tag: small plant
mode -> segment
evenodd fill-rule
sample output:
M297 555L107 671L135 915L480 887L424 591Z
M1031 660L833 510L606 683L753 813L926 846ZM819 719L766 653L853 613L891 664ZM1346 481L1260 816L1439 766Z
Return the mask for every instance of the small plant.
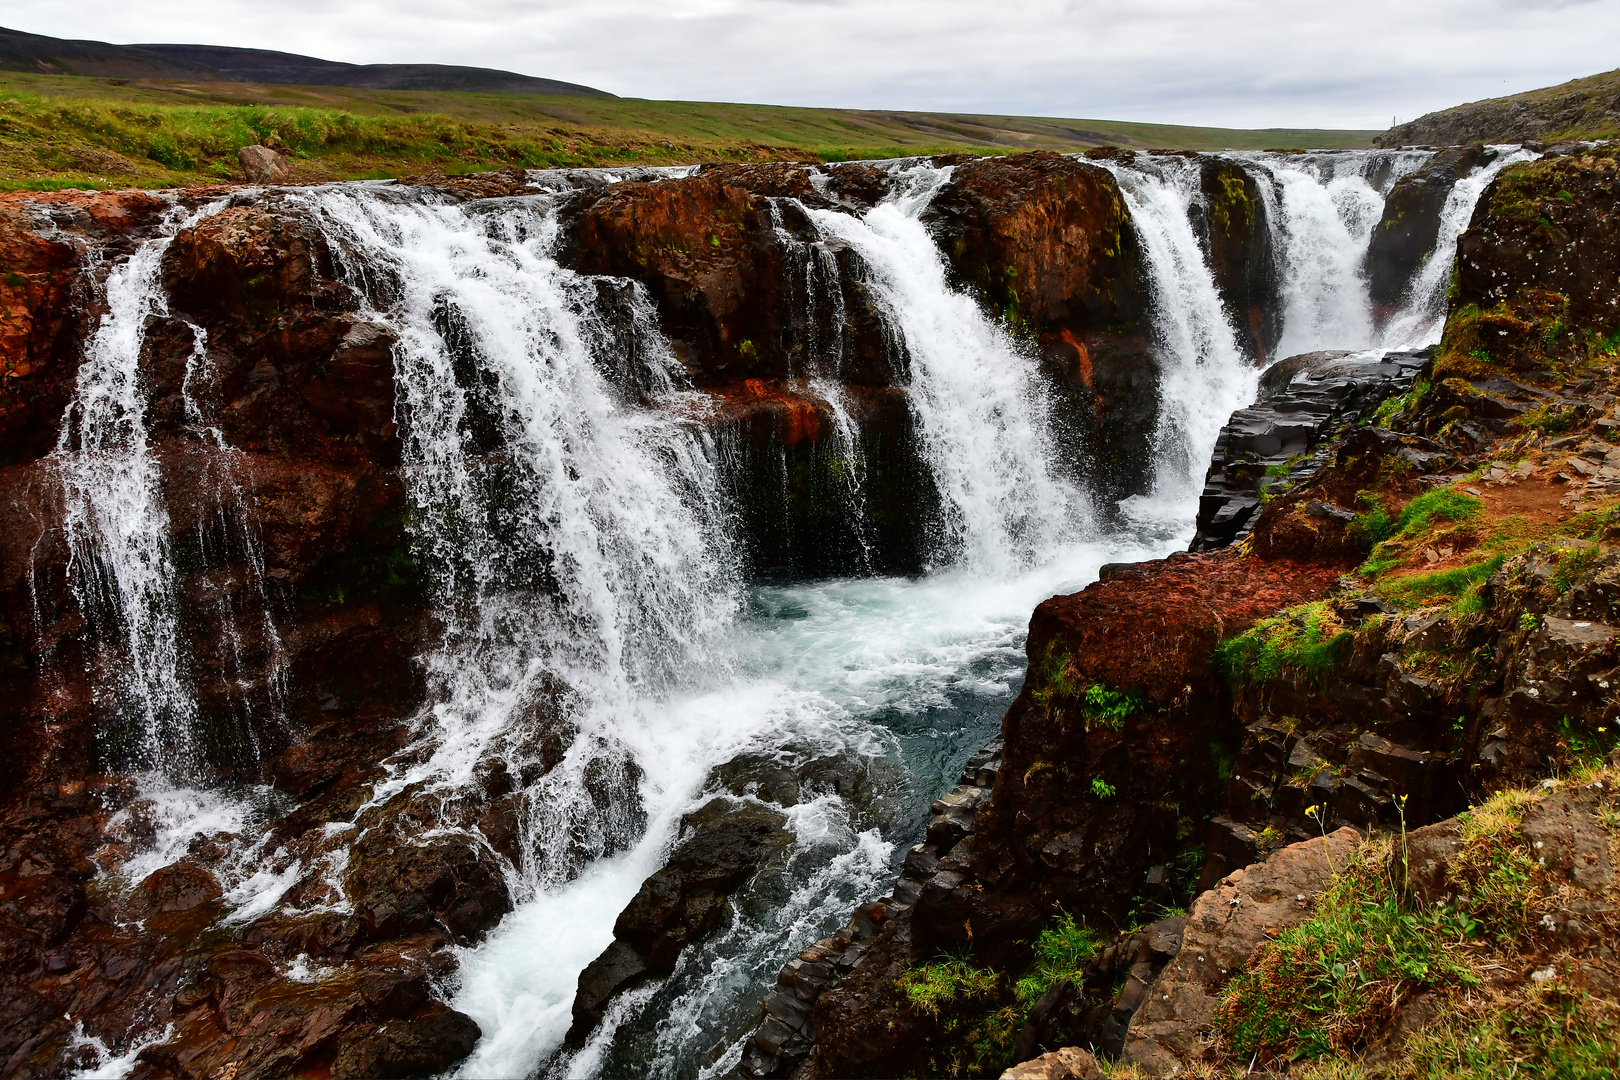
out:
M1112 798L1116 793L1116 788L1100 777L1093 777L1090 783L1090 789L1094 797L1100 800L1106 800Z
M896 982L911 1006L918 1011L937 1017L946 1005L959 1001L994 998L1000 989L1000 977L996 972L977 968L971 964L965 955L944 957L931 963L910 968Z
M1320 680L1335 665L1340 648L1351 638L1350 632L1339 625L1330 605L1325 602L1316 602L1291 609L1276 617L1259 622L1247 632L1222 642L1216 649L1215 659L1230 681L1237 683L1259 683L1275 678L1287 670L1300 671Z
M1084 967L1102 942L1102 937L1083 923L1078 923L1070 913L1062 912L1042 929L1034 944L1032 965L1028 974L1017 982L1015 989L1019 1001L1030 1007L1051 987L1063 979L1079 980Z
M1389 537L1393 533L1394 523L1374 493L1363 491L1358 494L1358 500L1363 508L1347 529L1351 539L1369 551Z
M1140 694L1134 691L1122 691L1109 688L1101 684L1094 684L1087 687L1083 696L1082 714L1090 721L1098 721L1107 726L1117 729L1122 726L1124 719L1142 710L1142 700Z
M1525 612L1519 616L1518 625L1520 630L1529 632L1534 631L1538 628L1540 621L1538 616L1533 613Z

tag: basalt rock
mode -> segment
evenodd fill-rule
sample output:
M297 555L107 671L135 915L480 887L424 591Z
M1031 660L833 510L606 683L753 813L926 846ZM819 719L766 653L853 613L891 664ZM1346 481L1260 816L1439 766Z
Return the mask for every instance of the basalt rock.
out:
M1281 283L1264 202L1253 177L1239 165L1215 158L1204 158L1201 164L1200 188L1205 200L1193 208L1193 224L1201 233L1208 252L1212 274L1230 322L1245 353L1266 366L1282 334L1283 307L1280 292Z
M1197 531L1189 550L1202 551L1229 546L1252 532L1263 500L1270 494L1289 489L1312 477L1331 460L1339 437L1389 397L1408 391L1428 363L1428 353L1389 353L1376 362L1346 362L1347 352L1319 352L1287 358L1270 367L1262 377L1259 398L1254 406L1234 412L1219 436L1198 508Z
M985 803L1000 767L1001 743L996 739L968 761L957 786L932 804L925 840L908 851L892 895L861 907L838 933L815 944L786 965L762 1005L763 1019L747 1042L735 1073L744 1078L787 1077L817 1066L806 1061L813 1049L828 1042L831 1033L861 1010L869 983L888 988L907 963L912 936L908 915L924 889L941 871L959 865L964 841L972 833L976 810ZM881 1069L915 1055L917 1024L906 1024L910 1014L890 1014L887 1046L869 1022L855 1037L870 1040L854 1056ZM847 980L853 980L842 995L827 993L842 988ZM897 1034L895 1024L907 1025Z
M1236 870L1200 896L1188 914L1178 953L1144 992L1145 1001L1132 1018L1122 1059L1154 1075L1172 1075L1200 1058L1221 988L1244 966L1257 945L1311 917L1314 902L1331 880L1334 865L1342 866L1360 838L1346 828L1328 836L1292 845L1263 863Z
M1583 356L1591 338L1600 340L1620 328L1620 300L1613 285L1620 270L1620 216L1613 209L1620 192L1620 151L1607 147L1504 168L1481 197L1468 230L1459 240L1453 312L1479 311L1477 318L1452 318L1442 349L1486 351L1498 374L1545 371L1550 360Z
M865 573L917 573L938 553L931 548L940 499L931 471L922 456L916 420L905 391L896 387L846 387L840 393L837 412L825 396L786 383L754 380L712 390L719 407L710 419L726 468L745 550L754 573L765 578Z
M1475 168L1489 163L1496 153L1478 145L1443 149L1415 172L1396 181L1385 200L1383 216L1371 235L1366 264L1370 295L1376 311L1386 314L1397 308L1413 278L1435 246L1444 207L1455 183Z
M976 294L1016 334L1028 337L1067 394L1062 424L1068 437L1082 444L1096 484L1121 496L1141 489L1151 463L1142 433L1151 429L1158 407L1157 370L1147 337L1148 301L1138 245L1118 183L1105 169L1048 151L972 160L956 165L949 183L935 195L923 217L944 252L956 284Z
M953 843L943 858L917 859L921 880L914 903L883 923L848 976L815 997L813 1070L819 1075L891 1075L944 1038L934 1020L910 1007L895 982L908 968L944 952L971 948L976 964L1015 970L1028 959L1027 944L1054 910L1083 908L1096 922L1123 916L1125 905L1197 843L1196 828L1223 798L1218 758L1235 751L1243 735L1231 725L1223 683L1209 661L1217 640L1254 620L1320 593L1333 579L1333 569L1217 556L1190 555L1119 569L1078 595L1051 599L1035 610L1028 643L1030 675L1002 725L1006 744L988 801L976 800L970 827L953 826L946 811L936 818L940 837ZM1099 716L1085 694L1096 686L1130 703L1122 719ZM1095 1018L1099 1035L1111 1016L1111 1006Z
M599 1021L611 998L647 979L670 974L683 950L711 930L725 914L728 897L790 845L792 837L781 814L756 804L717 797L681 820L683 837L663 868L648 878L615 923L613 943L581 973L568 1040L572 1045L582 1044Z

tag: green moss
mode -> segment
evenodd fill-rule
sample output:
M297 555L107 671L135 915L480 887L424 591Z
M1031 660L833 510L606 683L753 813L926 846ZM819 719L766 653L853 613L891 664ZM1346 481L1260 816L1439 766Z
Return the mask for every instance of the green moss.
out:
M1479 587L1502 566L1506 559L1505 555L1499 554L1479 563L1431 573L1410 575L1387 580L1379 585L1378 593L1399 607L1412 608L1441 598L1459 602L1468 602L1468 610L1476 610Z
M1479 516L1484 511L1484 503L1476 497L1448 488L1438 488L1414 498L1401 512L1395 523L1397 537L1411 537L1424 532L1435 519L1456 523L1466 522Z
M1329 603L1320 601L1292 608L1273 618L1261 621L1245 633L1221 642L1215 650L1216 664L1233 684L1265 682L1291 670L1319 679L1334 667L1340 650L1351 637L1350 632L1339 626Z

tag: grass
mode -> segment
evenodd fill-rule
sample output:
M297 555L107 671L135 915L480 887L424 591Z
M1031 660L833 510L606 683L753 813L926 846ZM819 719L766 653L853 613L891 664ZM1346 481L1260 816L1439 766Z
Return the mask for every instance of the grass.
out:
M1368 839L1336 873L1310 920L1265 945L1224 989L1213 1021L1226 1053L1239 1068L1282 1068L1293 1076L1611 1076L1620 1065L1620 1005L1610 996L1587 993L1570 980L1570 957L1539 931L1542 915L1572 903L1571 886L1548 879L1519 829L1527 810L1543 793L1515 789L1501 792L1459 818L1460 849L1447 866L1452 899L1423 908L1404 889L1403 836ZM1431 1018L1403 1041L1384 1045L1377 1058L1359 1058L1389 1038L1405 1008L1422 996ZM1573 778L1571 787L1599 780L1611 792L1617 771L1590 765ZM1620 816L1604 808L1605 827L1612 830Z
M1287 671L1301 672L1320 680L1336 663L1339 651L1352 635L1340 625L1328 601L1319 601L1294 607L1273 618L1263 620L1244 633L1224 641L1215 650L1216 663L1233 684L1264 682L1275 678Z
M1075 152L1106 144L1174 149L1347 148L1367 145L1376 132L1300 129L1243 130L1052 118L803 108L746 104L287 86L55 76L0 72L0 186L15 188L161 186L236 178L236 149L275 133L289 150L298 180L359 179L424 171L465 172L506 166L651 165L771 159L832 161L949 152L1002 153L1041 148Z
M1378 592L1387 600L1402 608L1413 608L1441 599L1457 602L1477 600L1478 588L1503 565L1507 556L1499 554L1473 564L1435 572L1407 575L1387 580L1380 584ZM1464 604L1467 610L1473 610L1476 604Z
M1033 948L1033 959L1028 973L1015 984L1017 1000L1030 1008L1053 986L1066 979L1078 984L1081 980L1084 967L1102 944L1104 938L1084 924L1077 922L1071 914L1062 913L1039 932Z
M919 1012L938 1017L945 1006L966 1001L992 999L1001 991L1000 975L992 970L975 968L965 956L947 956L933 962L910 968L895 983L904 993L909 1004Z
M1422 914L1406 910L1388 871L1389 841L1368 844L1337 875L1312 919L1283 933L1227 985L1214 1024L1227 1036L1233 1056L1243 1059L1310 1058L1359 1052L1379 1033L1389 1030L1401 1005L1422 990L1446 983L1466 984L1475 979L1458 957L1468 932L1454 911Z

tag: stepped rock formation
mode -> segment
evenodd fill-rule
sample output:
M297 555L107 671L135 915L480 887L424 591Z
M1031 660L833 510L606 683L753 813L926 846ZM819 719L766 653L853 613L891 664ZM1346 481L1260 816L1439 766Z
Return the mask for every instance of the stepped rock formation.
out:
M130 1050L135 1076L409 1075L444 1072L479 1043L478 1023L440 1000L465 947L483 941L522 898L509 871L550 843L569 873L626 849L647 825L635 762L605 754L582 769L582 797L614 828L536 833L531 794L567 767L582 732L562 679L537 681L514 711L526 757L482 756L451 799L420 777L429 652L467 597L438 593L411 487L404 329L380 313L385 289L303 192L13 194L0 201L0 621L0 825L1 1075L46 1075L102 1063L107 1043ZM951 947L1011 971L1028 961L1028 941L1058 904L1123 923L1142 896L1169 904L1300 830L1296 785L1277 771L1303 744L1339 769L1330 805L1348 825L1384 821L1398 792L1431 817L1457 808L1455 776L1430 766L1455 747L1422 744L1393 719L1433 689L1381 662L1406 646L1366 631L1340 701L1293 686L1320 724L1277 733L1268 688L1233 691L1210 663L1221 640L1333 588L1359 557L1338 516L1311 516L1311 501L1345 509L1383 462L1430 439L1462 462L1532 401L1580 411L1580 399L1535 377L1549 300L1537 264L1548 238L1516 220L1510 176L1464 246L1463 295L1528 307L1484 314L1457 335L1501 328L1523 352L1511 386L1459 367L1472 342L1442 348L1412 432L1345 444L1257 516L1253 559L1225 549L1108 570L1096 586L1040 605L1028 634L1029 673L993 744L938 802L891 898L869 904L784 974L741 1066L759 1076L808 1065L824 1076L908 1072L945 1041L893 985L909 965ZM926 570L945 497L921 450L908 364L857 251L816 227L820 215L864 212L904 184L899 168L773 164L606 181L601 175L436 177L378 197L490 215L538 191L555 200L556 257L614 347L592 360L614 400L650 412L669 408L707 442L750 579ZM1095 163L1030 153L992 161L954 159L925 216L954 281L1039 361L1064 447L1094 465L1103 500L1147 492L1163 384L1140 245L1115 176ZM251 787L257 815L151 852L166 823L131 768L144 717L108 690L120 661L103 604L119 603L109 572L88 592L72 561L85 555L64 478L87 436L73 404L116 271L144 251L162 303L141 311L130 393L174 565L176 672L195 687L196 748L160 745L190 782ZM618 993L671 970L725 918L741 889L781 867L791 811L835 790L881 831L894 778L814 758L797 773L764 759L707 781L714 798L680 824L668 856L618 918L614 943L581 977L574 1041L588 1035ZM1221 308L1258 354L1278 341L1275 251L1250 172L1200 161L1201 222ZM1591 612L1572 606L1525 640L1481 777L1518 778L1555 733L1524 680L1598 678L1600 643L1559 627ZM1165 918L1102 951L1078 985L1048 1001L1020 1044L1086 1030L1118 1049L1134 1009L1102 992L1122 978L1136 998L1174 953L1182 927ZM479 363L475 329L442 291L421 301L434 332L455 345L437 378L464 394L452 433L498 495L514 473L498 372ZM1570 157L1553 166L1580 199L1552 220L1581 252L1607 259L1613 224L1594 196L1613 183L1612 165ZM567 593L564 559L512 545L532 603ZM1557 281L1570 313L1599 328L1605 285L1572 263ZM673 353L676 406L644 349L647 312ZM1382 384L1312 429L1316 440L1399 386ZM1547 569L1528 557L1504 578L1502 606ZM254 892L287 880L286 903L253 908ZM1474 264L1493 270L1489 298L1468 277ZM1576 590L1592 606L1607 594L1596 576ZM1343 595L1347 620L1375 609Z
M1617 488L1605 435L1615 429L1615 341L1620 338L1620 251L1614 249L1616 156L1605 147L1506 170L1487 190L1463 239L1445 337L1416 384L1377 425L1339 429L1259 507L1250 554L1227 549L1105 569L1098 584L1039 606L1031 624L1027 683L1004 720L994 789L909 903L868 936L855 967L817 997L801 1037L814 1043L806 1075L880 1075L951 1060L964 1031L984 1032L970 1006L932 1013L908 1003L901 976L943 954L1017 977L1037 928L1060 909L1105 926L1148 897L1198 896L1187 919L1166 921L1167 943L1149 947L1157 926L1098 952L1055 1013L1037 1004L1020 1050L1088 1044L1156 1075L1215 1062L1214 999L1259 944L1307 918L1328 877L1324 844L1342 864L1359 830L1413 829L1415 881L1444 874L1457 825L1437 823L1496 791L1533 782L1594 746L1608 746L1615 710L1614 525L1597 517L1592 540L1553 528ZM1260 640L1330 641L1325 669L1285 660L1269 668L1226 645L1259 623ZM1464 501L1455 527L1436 517L1439 540L1420 539L1427 518L1395 518L1395 506L1448 488ZM1535 521L1550 539L1490 558L1472 514L1484 521ZM1351 573L1366 556L1372 492L1388 506L1384 568ZM770 1058L744 1056L744 1075L789 1075ZM1334 364L1320 355L1283 370L1279 384ZM1452 567L1472 599L1430 592ZM1578 433L1555 438L1522 421L1544 416ZM1613 977L1596 971L1584 985L1612 1001Z

